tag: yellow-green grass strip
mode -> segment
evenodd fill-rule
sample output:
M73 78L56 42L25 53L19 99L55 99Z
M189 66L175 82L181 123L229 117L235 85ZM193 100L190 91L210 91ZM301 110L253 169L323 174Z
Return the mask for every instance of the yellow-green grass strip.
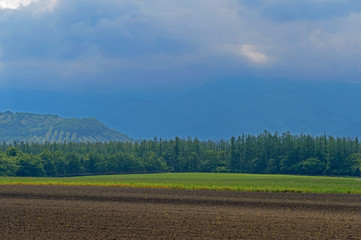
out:
M0 185L58 185L81 186L105 186L124 187L147 188L182 189L205 190L239 191L256 192L285 192L308 193L346 193L361 194L361 178L335 177L303 176L283 175L238 174L228 173L163 173L161 174L138 174L116 175L88 176L60 178L13 177L0 177Z

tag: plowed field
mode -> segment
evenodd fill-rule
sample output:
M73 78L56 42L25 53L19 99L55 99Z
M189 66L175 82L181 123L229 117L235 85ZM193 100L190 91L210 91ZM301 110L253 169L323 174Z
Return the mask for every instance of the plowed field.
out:
M0 186L0 239L361 239L361 195L266 193L225 192L219 191L200 191L101 187L51 186Z

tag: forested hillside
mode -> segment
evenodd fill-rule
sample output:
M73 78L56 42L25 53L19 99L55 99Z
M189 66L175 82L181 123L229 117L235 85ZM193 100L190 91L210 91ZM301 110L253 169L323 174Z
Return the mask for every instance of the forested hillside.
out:
M62 118L56 115L45 114L19 113L5 112L0 114L0 141L11 142L22 142L34 142L43 143L47 142L51 143L76 142L95 142L118 141L127 139L126 135L109 128L94 118L85 118L81 119L73 118Z
M239 137L233 137L229 140L213 141L201 141L197 139L183 139L177 138L169 140L156 139L152 140L99 143L69 143L65 144L55 143L50 144L26 143L15 143L10 145L4 144L0 146L0 175L11 176L57 176L91 174L143 172L232 172L255 173L292 174L323 175L345 175L360 176L361 166L361 145L358 139L344 138L337 138L330 136L293 135L286 133L281 135L265 132L257 136L249 135L243 135Z
M137 139L150 139L157 135L164 138L185 137L191 136L200 138L217 140L221 138L229 139L232 135L249 134L257 134L264 130L282 132L289 131L296 134L303 133L315 135L320 135L325 132L334 136L351 137L361 136L361 84L332 83L307 81L303 82L283 81L273 81L238 78L233 80L222 80L186 90L163 92L159 91L124 91L118 92L110 91L89 95L76 92L34 91L24 92L15 90L9 91L0 90L0 108L5 109L23 109L29 112L55 112L61 116L76 117L92 116L103 121L106 125L121 131L126 131L127 135Z

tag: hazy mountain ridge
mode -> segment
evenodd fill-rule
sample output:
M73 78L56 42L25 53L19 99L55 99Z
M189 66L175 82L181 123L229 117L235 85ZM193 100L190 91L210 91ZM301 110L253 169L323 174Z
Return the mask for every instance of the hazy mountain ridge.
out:
M252 134L256 135L266 130L279 133L289 131L294 134L301 133L315 135L327 134L350 137L361 136L361 84L318 82L270 81L251 80L223 80L184 90L162 91L133 91L92 93L37 91L31 91L27 92L18 90L6 91L0 91L0 109L9 109L13 111L40 112L54 113L67 117L82 117L93 116L112 128L119 130L126 129L127 134L136 139L151 139L155 136L164 138L185 137L189 136L204 139L225 139L243 134Z
M22 141L27 142L36 142L40 143L51 142L97 142L118 141L127 139L128 137L124 134L109 128L95 118L84 118L80 119L76 118L63 118L56 115L49 114L17 113L8 112L0 112L0 141L11 142L18 142Z

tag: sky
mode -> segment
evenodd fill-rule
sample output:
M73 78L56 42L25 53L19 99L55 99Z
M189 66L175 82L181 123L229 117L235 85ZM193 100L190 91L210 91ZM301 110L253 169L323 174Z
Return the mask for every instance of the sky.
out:
M361 52L361 2L356 0L181 0L51 0L0 0L0 87L70 90L75 89L95 88L124 89L154 88L191 87L228 77L250 78L275 78L308 81L341 81L360 82L361 62L359 57Z
M347 84L361 85L361 1L355 0L169 0L0 0L0 91L3 96L0 110L47 112L65 114L64 109L69 108L69 112L79 112L87 102L96 102L97 98L103 98L104 105L120 104L118 99L124 99L121 109L132 109L136 112L142 111L150 101L165 116L172 106L161 107L154 102L168 101L167 94L174 92L187 97L187 92L211 85L232 88L242 88L242 82L257 81L309 82ZM84 103L75 109L69 97L72 93ZM104 116L99 112L91 111L89 107L84 116ZM207 100L198 99L197 108L207 107ZM112 116L106 108L108 118L103 120L108 123ZM127 107L124 102L137 102ZM106 93L112 93L108 102ZM158 93L165 98L156 99ZM117 111L116 107L112 106L112 111ZM57 100L46 101L52 97Z

